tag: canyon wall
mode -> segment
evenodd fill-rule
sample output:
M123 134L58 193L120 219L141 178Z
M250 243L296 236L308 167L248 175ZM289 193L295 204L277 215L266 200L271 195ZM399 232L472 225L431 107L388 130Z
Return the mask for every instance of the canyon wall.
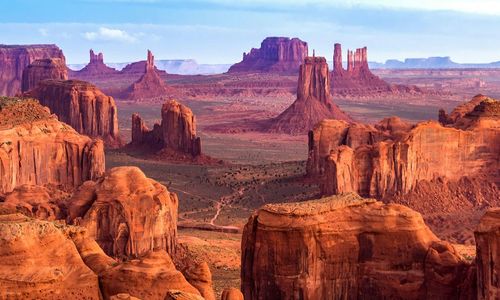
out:
M68 125L59 121L35 100L26 100L12 99L10 104L4 98L0 104L0 179L0 193L11 192L15 187L25 184L40 185L51 184L75 187L87 180L95 179L102 175L105 169L104 146L101 140L94 140L78 133Z
M478 227L475 232L476 246L476 252L477 270L478 282L477 299L500 299L500 208L495 208L486 212L486 213L482 218Z
M22 92L26 92L36 87L40 81L49 79L60 80L68 80L68 73L67 68L64 62L60 59L44 59L36 60L25 68L23 72L22 79L22 86L21 88Z
M94 137L101 137L110 148L118 147L122 144L118 129L118 123L117 108L113 97L105 95L95 86L87 82L75 80L59 81L61 80L46 80L39 83L35 89L27 93L28 96L39 99L40 103L50 108L52 112L56 114L60 120L68 124L74 128L79 132Z
M333 102L330 92L330 80L329 76L328 65L324 57L306 57L300 68L297 89L297 99L293 104L273 120L272 120L268 131L275 132L280 132L292 134L298 134L305 133L312 129L317 123L324 119L338 119L347 121L351 121L350 117L339 109L337 105Z
M295 203L265 205L252 215L244 229L242 243L241 287L245 299L454 299L472 299L475 292L473 271L469 263L463 260L452 245L437 238L425 224L420 214L402 205L386 205L371 199L363 199L353 193L345 195Z
M296 74L298 71L301 64L308 55L308 47L307 43L297 38L275 37L268 37L263 40L259 49L254 48L253 47L249 53L243 53L243 60L240 62L233 65L229 68L228 73L251 72L266 72L279 73Z
M0 65L2 66L0 69L0 95L7 96L12 96L20 93L21 91L22 78L24 69L36 60L41 59L56 58L61 60L64 65L65 63L65 58L61 49L55 45L0 45Z
M194 157L201 154L201 142L200 138L196 136L196 125L195 118L191 110L187 107L179 103L175 100L169 100L163 104L161 111L161 124L155 124L152 130L149 130L139 115L134 113L132 116L132 138L131 145L148 148L155 151L166 150L170 150L176 152L189 154Z

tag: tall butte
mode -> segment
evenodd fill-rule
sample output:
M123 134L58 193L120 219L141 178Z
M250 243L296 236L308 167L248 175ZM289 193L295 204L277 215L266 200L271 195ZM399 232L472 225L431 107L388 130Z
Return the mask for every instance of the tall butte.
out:
M159 75L155 68L154 59L152 52L148 49L147 58L144 74L142 75L140 79L131 85L126 92L126 98L130 100L142 101L143 100L151 100L159 97L166 96L172 93L172 88L168 86L164 81Z
M324 119L337 119L352 122L351 118L338 107L333 101L330 92L330 82L328 66L325 57L316 57L315 56L305 58L304 62L300 67L297 91L297 99L293 104L278 116L272 120L268 130L272 132L294 134L300 134L305 133L312 129L317 123Z
M91 77L106 75L115 74L119 74L120 72L113 68L107 66L104 62L104 58L102 53L95 54L91 48L89 52L90 56L89 63L82 69L78 71L71 71L72 78L76 78Z

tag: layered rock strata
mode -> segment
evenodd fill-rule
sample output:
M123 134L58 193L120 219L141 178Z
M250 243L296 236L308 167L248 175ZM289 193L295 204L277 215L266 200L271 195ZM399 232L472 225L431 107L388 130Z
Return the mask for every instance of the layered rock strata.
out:
M22 86L21 88L22 92L26 92L36 87L40 81L51 79L58 80L68 80L68 73L67 68L63 60L57 58L52 59L44 59L36 60L25 68L23 72L22 79Z
M14 99L9 100L3 99L0 104L0 179L0 193L7 193L24 184L37 185L51 184L75 187L87 180L92 180L101 176L104 172L105 167L104 146L101 140L94 140L78 133L68 125L59 121L35 100L23 99Z
M262 41L260 49L252 48L249 53L243 53L243 60L240 62L233 65L229 68L228 73L255 72L265 72L278 73L295 74L299 71L299 67L304 60L308 55L308 47L307 43L297 38L277 37L268 37Z
M350 117L342 111L339 108L333 101L330 92L330 83L328 65L325 58L321 57L307 57L304 61L300 68L297 90L297 99L291 106L270 122L269 131L274 132L280 132L292 134L299 134L306 133L314 127L319 122L324 119L337 119L347 121L351 121Z
M425 225L420 214L402 205L388 205L352 194L297 203L265 205L250 218L244 229L242 241L242 257L241 286L245 299L428 299L469 299L474 292L470 274L470 265L463 260L451 245L438 239Z
M0 70L0 95L5 96L13 96L20 93L21 91L23 72L25 68L36 60L43 59L59 59L65 66L65 58L61 49L55 45L0 45L0 64L2 67Z
M108 96L91 83L77 80L69 80L65 81L55 80L46 80L39 83L38 86L26 95L39 99L40 103L50 108L52 112L56 114L60 120L68 124L74 128L80 133L88 135L92 137L101 137L109 147L114 148L119 147L122 143L119 133L117 108L113 97Z

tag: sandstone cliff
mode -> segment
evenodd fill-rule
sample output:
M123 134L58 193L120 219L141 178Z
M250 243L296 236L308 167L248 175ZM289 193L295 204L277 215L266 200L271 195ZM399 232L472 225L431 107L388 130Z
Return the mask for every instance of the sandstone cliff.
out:
M49 79L60 80L68 80L68 75L67 68L63 60L57 58L55 59L44 59L36 60L25 68L23 72L22 79L22 92L26 92L36 87L40 81Z
M52 112L56 114L60 120L68 124L80 133L94 137L101 137L109 147L113 148L121 146L122 142L119 135L118 124L117 108L113 97L105 95L97 87L90 83L82 81L74 80L61 81L59 80L46 80L39 83L35 89L26 94L29 96L39 99L40 103L50 108Z
M150 251L157 250L165 250L169 253L173 254L176 245L178 200L176 195L168 191L166 187L151 179L146 177L142 171L136 167L118 167L110 170L96 184L88 183L82 186L74 195L68 204L68 218L72 222L88 229L89 235L97 241L106 254L120 259L124 259L143 256Z
M228 73L251 72L265 72L280 73L295 74L297 73L302 62L308 55L308 47L307 43L297 38L275 37L268 37L263 40L259 49L253 48L248 54L243 52L243 60L240 62L235 64L230 67Z
M161 111L162 120L160 124L154 124L153 130L149 130L139 115L134 113L132 116L132 138L131 145L141 147L147 148L155 152L162 151L170 151L187 154L193 157L201 155L201 142L200 138L196 136L196 125L195 118L191 110L187 107L174 100L169 100L163 104Z
M439 240L427 227L419 213L400 205L388 205L352 194L298 203L265 205L252 216L245 227L242 240L242 289L245 299L446 299L469 299L474 292L473 285L469 280L470 265L461 259L452 245Z
M40 59L55 58L60 59L65 65L65 58L61 49L60 49L55 45L0 45L0 65L3 65L0 69L0 95L5 96L12 96L21 92L21 86L23 71L26 67L36 60Z
M476 244L476 254L477 268L478 284L477 299L496 299L500 298L500 208L496 208L490 210L483 216L479 225L475 232Z
M23 100L13 98L11 99L0 99L0 179L0 193L11 192L15 187L25 184L40 185L51 184L75 187L87 180L96 179L104 173L104 148L101 140L95 140L79 134L72 128L64 123L60 122L36 101L27 99Z
M318 122L324 119L338 119L347 121L351 121L350 117L339 109L337 105L332 101L332 97L330 93L330 82L327 62L324 57L306 57L300 68L297 91L297 99L291 106L270 122L269 132L280 132L292 134L297 134L306 133L314 127Z
M148 49L147 59L143 73L140 79L132 84L125 93L125 98L132 100L139 101L152 100L163 97L172 95L173 89L167 85L163 79L161 78L156 70L154 63L154 57ZM127 73L127 70L122 71Z
M0 298L9 299L100 299L98 277L84 263L73 243L54 223L50 222L30 219L20 214L0 215Z

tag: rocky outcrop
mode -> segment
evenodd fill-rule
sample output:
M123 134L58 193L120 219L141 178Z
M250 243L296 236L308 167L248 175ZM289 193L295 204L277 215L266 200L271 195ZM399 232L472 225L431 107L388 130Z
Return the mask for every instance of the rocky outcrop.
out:
M109 269L102 273L101 278L102 294L106 300L111 296L120 293L127 293L135 297L142 299L160 300L167 299L167 294L173 290L178 290L200 296L198 290L189 284L184 277L181 272L177 271L169 255L165 251L150 252L145 257L121 263L115 267Z
M68 75L67 68L63 60L56 58L43 59L36 60L25 68L23 72L22 79L22 86L21 88L22 92L26 92L36 87L40 81L49 79L60 80L68 80Z
M173 255L176 243L178 199L176 195L168 191L165 186L145 176L143 172L137 167L118 167L110 170L95 184L87 183L76 192L68 204L68 216L70 222L87 228L90 237L96 240L106 254L116 258L123 259L139 257L144 255L151 251L164 250Z
M130 100L141 101L148 100L152 100L172 95L173 89L167 85L157 72L154 63L154 57L152 53L148 49L147 60L145 64L144 72L140 79L132 84L128 89L125 94L125 98ZM121 72L127 72L127 68Z
M356 97L379 96L382 94L423 94L422 90L415 86L391 85L372 73L369 68L367 57L367 47L359 48L354 51L348 50L347 55L347 69L344 69L342 63L342 52L341 45L337 43L334 46L334 54L333 58L334 66L331 76L332 86L332 94L338 97Z
M0 298L7 299L100 299L98 277L84 263L73 243L58 227L55 223L31 219L19 214L0 215Z
M228 288L223 291L221 298L221 300L244 300L243 293L242 295L241 291L235 288Z
M101 176L105 170L104 147L101 140L94 140L86 136L78 134L73 128L59 121L35 100L13 98L9 100L4 99L0 100L0 179L0 193L7 193L24 184L39 185L51 184L75 187L87 180L92 180Z
M267 72L278 73L295 74L299 71L299 67L304 60L308 55L308 47L307 43L297 38L277 37L268 37L263 40L259 49L254 48L253 47L249 53L243 53L243 60L240 62L233 65L229 68L228 73L255 72Z
M201 155L201 142L200 138L196 136L196 125L195 118L192 112L188 107L181 104L175 100L169 100L163 104L161 111L162 120L160 124L156 123L151 131L137 113L132 115L132 138L131 145L148 148L156 152L161 151L170 151L187 154L193 157Z
M0 64L2 67L0 70L0 95L7 96L13 96L21 92L21 88L23 73L25 68L36 60L55 58L60 59L63 64L65 64L65 58L61 49L55 45L0 45Z
M108 76L120 74L118 70L107 66L104 62L103 54L101 53L95 54L91 48L90 50L90 58L89 62L85 67L78 71L72 71L72 78L74 77L78 78L81 77L85 77L85 78L89 77Z
M16 187L12 192L7 194L3 202L0 202L0 207L3 209L9 209L14 212L14 211L19 212L27 216L38 219L47 220L51 220L63 219L64 215L60 203L52 199L49 194L49 190L43 186L31 185L26 184Z
M242 289L245 299L434 299L469 299L474 292L472 282L468 281L471 266L463 260L451 245L438 239L426 226L420 214L401 205L388 205L369 199L362 199L353 193L347 195L297 203L264 205L250 218L244 229L242 241Z
M486 212L475 232L476 244L476 256L478 281L477 294L477 299L496 299L500 298L500 208L495 208Z
M39 99L40 103L50 108L52 112L56 114L60 120L70 125L80 133L94 137L100 137L105 141L106 145L112 148L118 147L123 144L119 135L118 124L117 108L113 97L106 95L91 83L75 80L59 81L61 80L46 80L39 83L37 87L26 95Z
M337 105L332 101L332 97L330 93L330 82L328 69L328 65L324 57L306 57L300 68L297 91L297 99L291 106L270 122L269 131L274 132L280 132L292 134L299 134L306 133L314 127L318 122L324 119L335 119L351 121L350 117L339 109Z

